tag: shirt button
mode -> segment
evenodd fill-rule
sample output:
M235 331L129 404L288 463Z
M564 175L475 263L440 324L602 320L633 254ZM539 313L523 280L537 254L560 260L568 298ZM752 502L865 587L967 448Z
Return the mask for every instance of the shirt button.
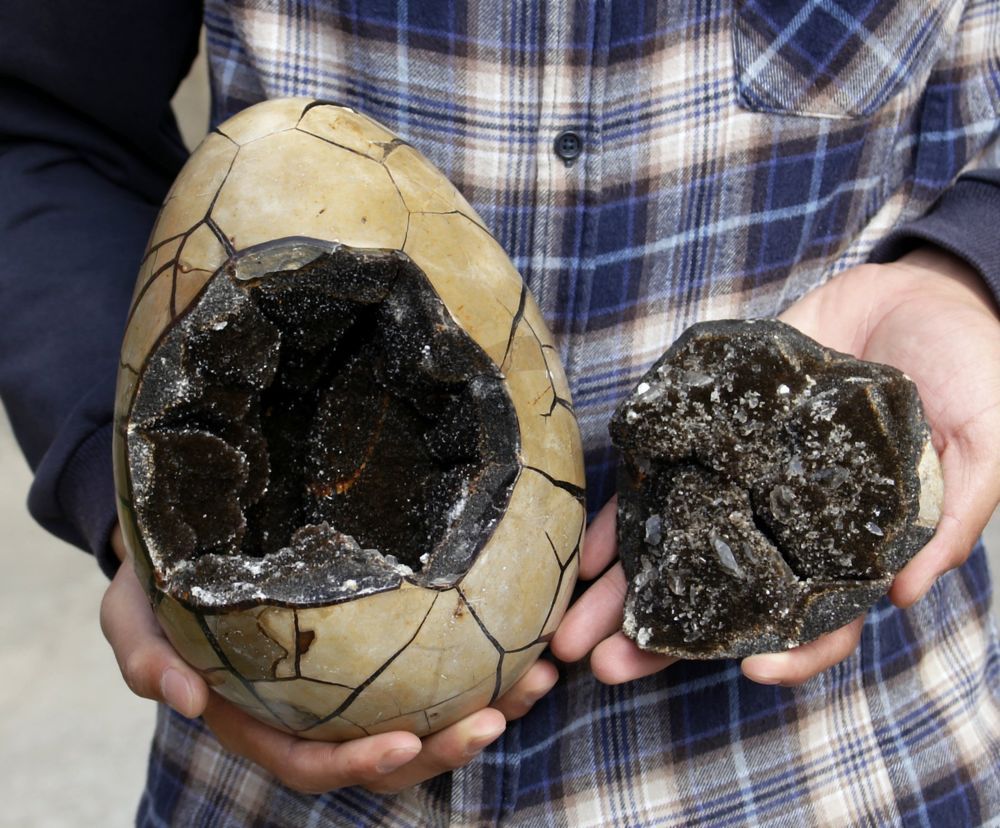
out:
M558 157L562 159L569 167L581 154L583 147L583 140L579 133L573 130L565 130L556 137L554 143L554 150Z

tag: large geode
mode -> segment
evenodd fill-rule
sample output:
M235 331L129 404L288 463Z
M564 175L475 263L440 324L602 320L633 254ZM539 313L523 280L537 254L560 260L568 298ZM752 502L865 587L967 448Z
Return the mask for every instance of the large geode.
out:
M788 649L849 622L887 591L896 572L930 539L939 516L942 491L939 466L914 384L898 370L828 350L782 322L761 320L700 323L689 328L650 370L617 409L611 424L612 441L623 451L618 484L618 544L628 583L623 630L642 648L688 658L736 657Z
M507 257L457 190L417 151L370 119L335 104L297 99L266 102L244 111L210 134L183 169L160 211L139 275L124 341L116 405L115 468L122 533L159 620L174 646L221 694L265 722L308 738L337 740L400 728L426 734L490 703L523 674L546 646L572 594L584 521L582 451L562 366L539 310Z

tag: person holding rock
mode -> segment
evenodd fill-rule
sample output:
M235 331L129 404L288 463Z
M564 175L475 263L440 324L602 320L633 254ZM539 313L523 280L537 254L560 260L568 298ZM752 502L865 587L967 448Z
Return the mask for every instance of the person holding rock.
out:
M36 476L28 504L48 530L92 552L112 580L101 612L104 628L132 690L162 702L139 824L832 824L974 825L1000 814L1000 681L988 575L978 536L1000 499L1000 250L995 229L1000 211L1000 3L781 4L762 0L694 8L661 4L448 2L265 5L211 0L206 4L106 4L98 15L78 4L14 5L0 11L0 278L7 318L0 330L0 392ZM337 101L369 114L416 146L456 184L507 251L531 288L560 346L584 440L591 521L580 563L584 585L543 658L498 703L424 739L396 731L337 745L301 741L256 722L216 696L161 636L117 534L110 457L111 417L120 338L137 265L159 204L186 156L168 104L190 63L205 20L216 124L262 98L301 95ZM945 501L936 535L897 576L887 599L847 626L792 650L737 660L681 661L640 650L620 632L625 580L615 556L614 454L606 428L613 409L664 350L695 320L776 316L830 348L900 368L918 385L942 467Z

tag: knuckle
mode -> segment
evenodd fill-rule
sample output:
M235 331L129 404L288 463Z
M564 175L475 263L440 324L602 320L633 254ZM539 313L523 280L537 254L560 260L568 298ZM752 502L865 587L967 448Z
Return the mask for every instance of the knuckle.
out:
M125 683L135 695L146 698L155 698L155 694L150 693L147 660L141 651L135 651L123 659L120 665L120 669Z
M313 751L298 749L292 746L274 773L283 785L299 793L317 795L343 786L350 783L340 778L343 774L335 774L318 761Z
M321 794L330 789L322 786L312 773L294 767L281 769L275 774L282 785L299 793L308 794Z

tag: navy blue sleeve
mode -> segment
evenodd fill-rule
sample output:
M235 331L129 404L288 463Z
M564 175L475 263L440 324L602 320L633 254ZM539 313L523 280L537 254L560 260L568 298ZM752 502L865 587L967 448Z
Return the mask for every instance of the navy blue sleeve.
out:
M869 259L877 264L893 261L920 245L930 243L957 255L980 273L1000 307L1000 170L985 170L963 175L935 204L925 215L896 229L878 244Z
M77 0L10 0L0 5L0 315L0 391L17 439L36 475L27 502L32 515L51 533L95 553L109 575L117 563L107 544L115 516L110 447L114 384L124 320L139 261L158 206L186 156L168 101L196 55L201 13L200 2L81 2Z

